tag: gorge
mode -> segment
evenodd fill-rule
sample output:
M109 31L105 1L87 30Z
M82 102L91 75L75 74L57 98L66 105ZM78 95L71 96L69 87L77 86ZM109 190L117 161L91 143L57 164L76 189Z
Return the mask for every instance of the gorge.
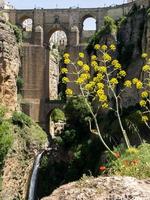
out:
M0 111L0 131L9 136L7 130L10 130L12 139L10 146L6 151L0 171L2 179L1 196L1 200L13 200L62 199L105 199L110 197L108 195L100 196L103 192L98 185L106 181L107 185L103 185L104 193L114 180L114 185L120 184L119 187L120 194L125 195L122 188L126 187L127 182L131 182L131 187L127 188L127 193L131 195L132 199L137 199L136 192L130 192L136 184L138 189L137 192L143 200L149 200L149 180L145 179L149 176L149 156L145 157L141 155L133 160L136 166L136 160L142 158L146 167L147 177L143 175L134 177L145 180L137 180L119 177L119 172L115 173L108 170L108 176L114 175L118 177L108 178L103 177L103 172L99 172L99 165L106 162L111 170L111 166L105 153L105 148L99 140L97 135L91 132L96 129L92 123L89 128L89 120L91 117L89 110L86 106L83 99L75 96L72 100L66 99L65 92L66 87L71 88L78 93L78 89L71 82L66 85L59 83L59 76L63 62L63 53L68 51L73 60L78 59L78 53L83 51L87 57L87 61L94 53L94 46L96 43L109 45L114 42L117 47L117 51L116 55L127 75L123 80L131 80L135 77L142 79L142 69L143 61L140 55L144 52L150 53L150 47L149 42L150 35L149 16L150 2L147 0L137 0L137 1L114 7L83 9L78 8L74 9L52 9L16 10L4 10L0 20L0 98L1 106L7 107L6 112ZM149 147L147 143L150 143L149 130L139 119L140 118L136 109L140 109L138 104L139 100L139 94L134 86L132 89L127 88L122 95L123 108L122 109L124 124L129 133L129 136L132 146L140 149L148 155ZM104 112L100 110L98 117L100 129L102 130L104 139L109 145L111 149L116 148L121 148L122 138L115 115L111 112ZM83 33L83 22L87 17L92 17L96 19L96 32L87 43L87 34ZM58 49L55 45L48 44L53 33L59 30L64 30L67 39L63 40ZM23 21L30 18L32 21L32 29L28 31L23 27ZM50 132L51 119L54 125L54 134ZM138 147L142 140L147 147ZM56 130L55 125L60 123L60 129ZM118 90L122 88L123 82L118 85ZM60 109L58 113L51 113L56 109ZM137 133L140 135L141 139L137 138ZM21 40L21 34L23 34L22 43ZM53 150L47 151L49 147ZM17 83L18 75L20 80ZM132 164L127 162L127 166ZM93 186L89 190L89 185ZM117 193L117 188L113 190ZM21 94L17 95L18 90ZM21 87L21 81L24 83ZM67 76L71 79L71 75Z

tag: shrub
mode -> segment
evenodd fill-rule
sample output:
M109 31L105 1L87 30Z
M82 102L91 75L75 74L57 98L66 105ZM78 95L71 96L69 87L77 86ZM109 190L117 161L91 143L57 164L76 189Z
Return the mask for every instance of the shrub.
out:
M8 24L13 30L16 38L16 41L19 43L23 42L22 41L22 37L23 37L21 28L19 28L19 27L15 25L10 23L9 21Z
M0 107L0 124L3 122L6 111L6 108L1 106Z
M73 124L76 126L77 126L84 125L82 126L86 125L85 123L88 119L90 117L90 113L89 109L86 104L84 98L79 96L77 96L69 98L67 103L65 109L66 116L68 123Z
M51 119L55 122L61 121L65 121L65 115L63 111L58 108L56 108L52 111L51 115Z
M1 124L0 125L0 168L2 167L4 160L5 157L12 144L13 140L13 137L11 131L11 126L9 122L6 121Z
M31 119L26 115L24 113L20 112L14 112L12 118L12 120L13 124L14 124L22 128L22 127L26 126L25 125L30 127L32 123Z
M23 89L24 82L22 78L18 76L16 84L17 84L17 90L18 94L21 94L21 90Z
M127 23L127 17L125 16L123 16L118 20L117 25L118 23L118 28L119 28L123 25Z
M110 175L125 176L130 176L135 177L139 179L143 179L148 178L150 177L150 153L149 155L150 149L150 144L145 143L136 148L134 148L132 147L126 150L118 149L114 150L116 151L116 155L118 155L116 159L112 158L112 156L110 156L106 163L103 165L106 166L106 171L104 172Z

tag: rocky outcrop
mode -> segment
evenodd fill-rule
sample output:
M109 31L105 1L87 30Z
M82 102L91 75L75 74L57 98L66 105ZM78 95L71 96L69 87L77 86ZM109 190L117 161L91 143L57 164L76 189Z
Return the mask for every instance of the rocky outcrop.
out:
M13 134L14 140L13 144L7 155L5 159L5 164L3 168L2 185L2 190L0 195L0 199L5 200L25 200L26 198L27 193L31 174L35 156L36 156L40 149L44 148L44 146L46 143L46 135L39 126L34 123L29 127L27 126L25 127L20 129L19 127L15 126L13 130Z
M80 181L67 184L62 186L53 192L51 196L49 197L44 198L41 200L95 200L105 200L122 199L127 200L131 199L138 200L149 200L150 198L150 190L149 192L150 184L150 179L149 181L143 180L138 180L134 178L128 177L100 177L96 178L88 177L83 177Z
M11 28L6 22L4 18L0 17L0 104L6 106L8 110L8 113L12 113L13 111L17 109L18 105L17 100L17 94L16 79L18 74L20 63L19 51L14 32Z
M149 55L150 53L149 42L150 42L149 37L150 39L150 29L149 22L148 9L144 8L140 8L136 6L134 6L130 13L127 16L122 22L120 28L119 26L118 35L118 43L119 57L120 61L127 73L125 80L130 80L136 77L137 78L141 80L143 79L142 68L142 67L144 63L142 57L141 59L141 54L146 51ZM124 107L127 107L132 106L139 102L139 95L135 87L133 85L132 89L126 89L122 96L123 97L122 99Z

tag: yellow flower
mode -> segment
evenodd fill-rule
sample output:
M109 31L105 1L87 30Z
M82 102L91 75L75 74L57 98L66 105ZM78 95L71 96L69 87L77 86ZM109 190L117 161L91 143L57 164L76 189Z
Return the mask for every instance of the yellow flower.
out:
M89 90L93 90L95 86L96 83L94 81L90 81L89 83L85 85L85 89L91 91Z
M70 82L69 78L65 77L63 77L62 80L62 82L66 84L66 83Z
M143 53L141 56L143 58L145 58L149 55L147 53Z
M143 83L140 81L139 80L136 84L136 88L139 89L141 89L143 87Z
M69 53L66 53L63 55L64 59L68 59L70 57Z
M124 83L124 86L128 88L131 88L132 86L132 82L130 80L126 80Z
M68 88L65 92L65 94L69 96L73 95L73 93L72 89Z
M79 60L78 59L77 64L78 66L82 67L84 65L83 61Z
M94 47L95 50L99 50L100 49L100 45L98 44L97 43Z
M117 50L116 49L116 47L113 43L111 46L110 44L110 49L113 51Z
M147 98L149 94L147 93L149 92L145 91L141 93L141 97L143 98Z
M101 48L102 51L106 51L108 47L106 45L102 45Z
M92 55L91 58L92 62L93 61L97 60L97 56L96 55Z
M118 60L114 60L110 63L115 66L115 65L119 63L119 61Z
M145 115L143 116L142 117L142 121L145 122L149 121L148 117Z
M99 67L100 66L96 65L93 67L95 72L98 72L99 71Z
M61 71L62 74L64 74L68 73L68 69L66 68L62 68Z
M97 83L98 90L99 89L103 89L104 88L104 84L102 83Z
M150 65L147 65L143 66L142 70L145 71L150 71Z
M107 101L107 96L104 94L100 94L102 95L98 95L99 99L100 102L104 102Z
M120 63L116 63L114 66L115 69L121 69L121 64Z
M103 59L104 61L108 61L108 62L112 60L111 56L109 54L105 53L104 52Z
M98 63L96 61L92 61L91 64L92 67L98 66Z
M129 148L125 151L130 154L136 154L140 151L136 148L132 147Z
M84 83L85 79L84 79L80 77L76 80L77 85L78 84L80 84Z
M107 109L109 107L108 103L103 103L102 106L102 108Z
M141 107L146 107L146 101L145 100L141 100L139 103Z
M88 73L84 73L80 75L80 79L81 78L85 80L90 79L90 74Z
M101 82L99 81L103 80L104 76L100 73L98 73L96 77L95 77L97 82Z
M70 64L71 60L68 58L67 57L64 61L64 64Z
M88 72L89 70L90 72L90 67L86 64L83 65L83 70Z
M80 58L84 58L84 56L85 56L83 52L80 52L79 55Z
M100 72L105 73L107 70L108 69L104 66L100 66L99 69Z
M118 84L118 80L116 78L112 78L110 81L111 84L114 85Z
M97 95L100 96L105 94L104 90L102 88L97 90Z
M126 72L123 70L122 69L119 73L120 76L125 77L126 76Z
M89 83L85 85L85 89L89 91L92 90L93 90L93 85Z
M97 84L93 81L88 82L94 87L94 86Z
M133 78L135 79L132 79L132 83L135 84L139 81L137 78Z

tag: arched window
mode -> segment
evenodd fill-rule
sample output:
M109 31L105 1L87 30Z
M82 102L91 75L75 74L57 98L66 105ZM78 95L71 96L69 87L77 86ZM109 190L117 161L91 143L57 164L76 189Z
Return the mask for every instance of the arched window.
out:
M86 43L84 44L88 43L89 39L93 36L96 30L96 19L90 16L85 16L83 19L82 24L82 28L80 36L80 42L82 43Z
M33 24L33 20L30 18L26 18L22 23L22 27L24 31L29 32L33 31L32 30Z
M86 18L83 22L83 30L86 31L96 31L96 19L92 17L90 17Z

